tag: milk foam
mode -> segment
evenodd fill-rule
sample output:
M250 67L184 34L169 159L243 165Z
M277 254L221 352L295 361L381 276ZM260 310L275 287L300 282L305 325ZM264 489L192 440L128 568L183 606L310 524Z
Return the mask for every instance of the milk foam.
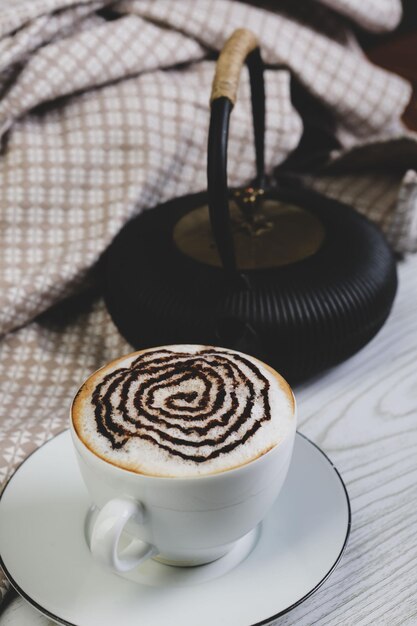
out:
M72 409L73 424L79 437L90 450L103 459L124 469L155 476L187 476L206 475L235 468L257 458L279 443L294 426L294 399L289 386L275 371L251 356L221 348L197 345L176 345L137 352L112 362L91 376L83 385L75 398Z

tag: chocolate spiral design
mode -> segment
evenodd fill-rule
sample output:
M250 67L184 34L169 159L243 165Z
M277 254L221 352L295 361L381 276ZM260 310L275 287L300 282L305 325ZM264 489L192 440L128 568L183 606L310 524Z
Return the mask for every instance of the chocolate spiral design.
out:
M177 352L164 349L142 353L126 367L121 367L106 375L94 389L92 396L97 429L110 443L113 449L120 449L133 437L141 438L162 449L185 460L200 463L227 453L246 442L261 426L263 422L271 419L269 396L269 382L254 363L241 355L213 348L201 350L195 353Z

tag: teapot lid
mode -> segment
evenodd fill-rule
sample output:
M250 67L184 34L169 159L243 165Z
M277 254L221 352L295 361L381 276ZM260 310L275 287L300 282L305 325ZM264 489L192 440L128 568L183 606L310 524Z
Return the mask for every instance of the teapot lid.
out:
M315 254L320 248L325 238L325 229L321 220L312 212L298 205L270 197L261 197L256 203L256 209L250 212L241 210L241 202L242 192L236 191L229 204L229 210L236 265L238 271L273 269L303 260ZM212 232L208 204L195 208L181 217L175 225L173 232L173 240L178 250L195 261L215 267L222 267L222 262ZM247 188L243 193L247 195L256 191L252 188Z

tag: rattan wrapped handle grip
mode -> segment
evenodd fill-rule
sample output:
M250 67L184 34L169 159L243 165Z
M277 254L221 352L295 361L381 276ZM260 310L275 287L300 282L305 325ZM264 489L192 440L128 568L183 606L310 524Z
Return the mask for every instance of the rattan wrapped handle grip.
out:
M213 81L210 103L221 97L225 97L235 104L241 69L248 55L259 46L256 36L248 29L241 28L236 30L226 42L221 52L216 65L215 75Z

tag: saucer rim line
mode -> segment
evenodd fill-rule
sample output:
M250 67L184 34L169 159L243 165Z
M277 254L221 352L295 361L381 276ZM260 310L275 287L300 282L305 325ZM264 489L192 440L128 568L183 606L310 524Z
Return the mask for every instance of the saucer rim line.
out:
M295 433L299 435L315 447L325 458L329 463L336 474L343 488L346 500L348 516L346 535L342 546L338 556L329 570L321 580L306 594L301 598L285 609L276 614L261 621L248 626L266 626L272 621L277 619L283 616L300 605L308 599L324 584L334 571L339 563L345 551L350 536L352 523L352 513L349 494L344 481L339 471L327 454L315 443L304 434L297 430Z
M345 551L350 535L352 523L352 514L349 494L343 479L339 471L332 461L321 448L304 434L297 430L295 434L300 436L317 449L325 458L335 472L342 486L346 500L348 516L346 534L342 547L332 566L320 581L307 593L291 605L279 612L263 620L247 625L250 626L265 626L299 606L314 594L326 581L337 567ZM74 623L69 622L52 613L47 609L43 607L34 600L16 583L5 565L1 553L0 556L0 565L6 577L16 592L39 612L56 623L63 626L80 626ZM31 452L15 469L4 485L0 494L0 501L14 476L30 457L46 445L63 434L69 432L70 428L65 428L46 441L40 446Z

